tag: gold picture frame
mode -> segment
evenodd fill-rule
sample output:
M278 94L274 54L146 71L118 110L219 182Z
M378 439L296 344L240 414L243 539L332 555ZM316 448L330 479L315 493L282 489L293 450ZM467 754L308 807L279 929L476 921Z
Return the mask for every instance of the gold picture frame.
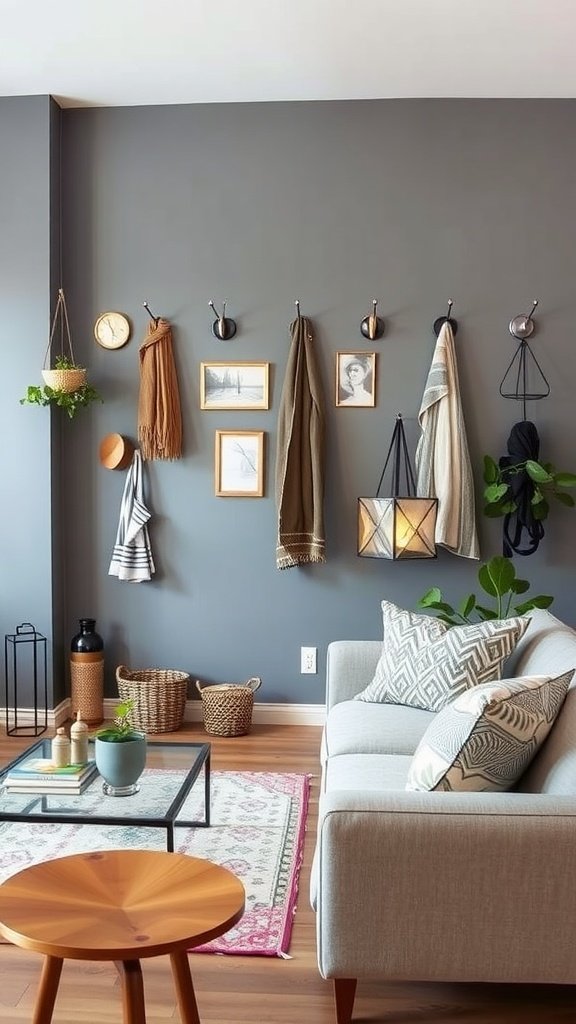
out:
M370 408L375 407L376 357L376 352L356 351L338 351L336 357L335 402L337 407Z
M221 497L264 497L264 473L265 435L263 431L245 430L215 430L215 495Z
M200 364L200 409L205 410L269 410L269 362L262 362L207 361Z

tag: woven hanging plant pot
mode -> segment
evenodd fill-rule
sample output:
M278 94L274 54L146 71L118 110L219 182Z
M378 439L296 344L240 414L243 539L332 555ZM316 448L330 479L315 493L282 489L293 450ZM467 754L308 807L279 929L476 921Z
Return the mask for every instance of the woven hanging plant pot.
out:
M43 369L42 374L45 384L54 390L58 390L67 393L72 393L76 391L85 384L87 372L85 368L75 368L69 369Z
M64 291L60 287L47 349L45 354L42 374L45 384L54 390L70 394L76 391L86 383L87 372L85 368L78 367L75 363ZM60 327L60 352L55 356L56 368L51 368L50 364L54 355L52 351L55 338L56 329L58 322Z
M43 386L35 385L28 386L26 394L20 399L20 403L61 409L69 418L73 418L79 410L94 402L103 400L96 390L88 381L86 368L76 365L73 351L64 291L60 288L42 368ZM57 326L59 324L59 352L54 352L53 348Z

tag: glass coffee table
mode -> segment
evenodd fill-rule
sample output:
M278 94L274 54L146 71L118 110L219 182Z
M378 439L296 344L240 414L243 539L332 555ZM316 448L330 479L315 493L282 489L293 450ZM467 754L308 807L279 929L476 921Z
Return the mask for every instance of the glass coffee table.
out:
M104 826L127 825L166 829L166 851L174 852L174 830L178 827L210 827L210 743L161 742L148 741L146 766L140 781L140 792L129 796L108 796L103 793L103 779L98 774L80 795L74 796L40 792L27 794L10 792L3 786L3 780L10 770L31 756L49 758L51 754L51 740L42 739L25 750L21 755L0 771L0 822L60 823ZM200 802L201 816L190 818L190 798L196 781L203 791L203 798ZM89 743L89 758L94 758L94 745ZM198 803L197 799L193 804L196 811Z

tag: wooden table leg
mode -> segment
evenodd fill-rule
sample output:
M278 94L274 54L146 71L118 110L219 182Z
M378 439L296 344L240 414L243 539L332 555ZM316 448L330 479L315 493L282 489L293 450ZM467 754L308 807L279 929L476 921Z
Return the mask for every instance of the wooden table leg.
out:
M180 950L170 954L171 965L182 1024L200 1024L200 1020L193 985L187 952Z
M63 964L63 959L47 955L44 960L41 977L32 1024L51 1024L53 1012Z
M124 1024L146 1024L144 993L141 966L139 960L128 960L124 961L114 961L122 982L123 1006L123 1018Z

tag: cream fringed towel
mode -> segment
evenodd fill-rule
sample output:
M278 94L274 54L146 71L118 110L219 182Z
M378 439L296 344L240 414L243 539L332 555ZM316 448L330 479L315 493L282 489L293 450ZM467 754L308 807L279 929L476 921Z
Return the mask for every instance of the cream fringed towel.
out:
M422 432L416 451L417 496L438 498L438 507L435 537L437 544L460 556L478 559L480 554L476 529L474 487L464 419L461 404L454 340L451 325L444 323L438 337L419 413L419 420Z
M324 422L322 390L314 352L312 328L309 319L299 316L290 327L292 339L280 403L278 423L276 469L276 497L278 513L278 540L276 552L277 569L284 569L314 562L325 562L325 543L323 510L324 492Z
M149 323L148 335L140 347L140 387L138 417L138 438L142 457L147 460L176 459L181 458L182 440L182 425L179 389L173 353L170 323L163 319Z

